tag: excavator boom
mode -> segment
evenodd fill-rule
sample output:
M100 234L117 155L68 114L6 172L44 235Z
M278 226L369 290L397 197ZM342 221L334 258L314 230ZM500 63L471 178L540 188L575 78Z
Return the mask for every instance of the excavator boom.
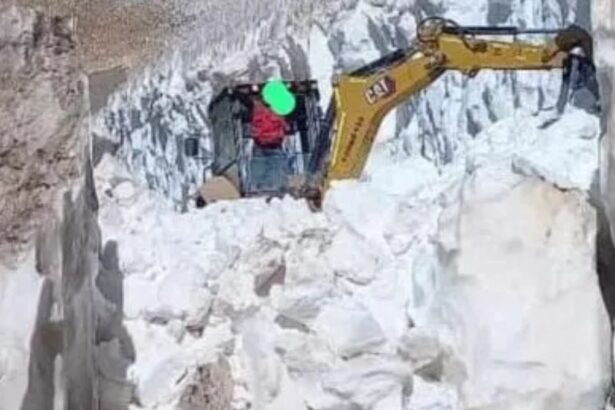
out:
M383 119L393 108L427 87L448 70L455 70L471 76L484 69L505 70L539 70L564 69L575 58L591 64L593 53L591 36L584 30L576 26L558 30L520 30L514 27L462 27L448 20L437 18L430 18L418 25L416 42L410 49L397 51L353 72L340 75L334 83L334 90L330 108L321 130L325 135L319 139L322 143L312 161L312 192L315 188L322 194L332 180L358 178L362 173L378 130ZM497 41L483 36L516 36L525 34L540 34L549 35L553 38L542 45L523 41ZM582 52L582 57L572 53L577 48Z

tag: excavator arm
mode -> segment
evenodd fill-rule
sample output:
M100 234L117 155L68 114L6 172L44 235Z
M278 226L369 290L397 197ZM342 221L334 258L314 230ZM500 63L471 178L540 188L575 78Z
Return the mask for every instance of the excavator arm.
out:
M576 26L560 30L519 30L513 27L462 27L448 20L437 18L425 20L418 26L416 43L408 50L400 50L353 72L340 75L334 82L332 101L321 131L329 135L322 139L326 144L320 147L320 154L315 157L313 168L321 196L331 180L358 178L363 171L377 133L383 119L391 110L432 83L448 70L455 70L471 76L483 69L508 70L545 70L565 68L567 63L573 58L573 50L580 49L583 53L583 58L590 62L593 58L592 38L586 31ZM552 39L543 44L518 41L496 41L483 36L534 34L540 33L552 35Z

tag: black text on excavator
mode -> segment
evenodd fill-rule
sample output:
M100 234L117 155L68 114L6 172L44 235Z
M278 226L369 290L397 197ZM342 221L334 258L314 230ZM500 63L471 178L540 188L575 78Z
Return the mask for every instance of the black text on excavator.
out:
M416 41L407 49L400 49L352 72L339 75L333 83L333 95L327 111L323 114L319 108L317 84L313 81L284 81L292 97L292 109L280 114L262 95L267 84L246 84L226 88L211 102L208 111L212 126L214 154L210 166L212 176L206 180L198 195L201 204L219 200L255 196L282 196L286 194L307 198L315 208L319 208L324 193L332 180L358 178L362 173L381 122L388 112L435 81L446 71L453 70L472 76L485 69L498 70L541 70L562 69L564 81L557 107L562 110L574 88L584 87L593 93L595 101L599 101L594 67L592 38L585 30L576 26L555 30L521 30L515 27L466 27L442 18L429 18L418 24ZM549 35L550 40L539 43L516 40L517 35ZM198 155L198 139L187 139L186 154L193 156ZM514 36L513 41L495 41L494 36Z

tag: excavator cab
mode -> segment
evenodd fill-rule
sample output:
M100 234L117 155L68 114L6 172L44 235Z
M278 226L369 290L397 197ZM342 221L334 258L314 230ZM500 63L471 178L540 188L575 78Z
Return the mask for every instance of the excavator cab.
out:
M286 81L281 83L294 101L292 107L282 114L276 112L263 97L263 91L268 83L239 85L223 89L210 103L208 112L211 123L213 150L213 160L210 167L212 178L206 181L201 193L202 199L207 203L220 199L258 196L281 197L287 194L293 194L303 186L310 161L317 143L322 115L319 103L319 94L316 81ZM198 155L198 140L188 139L186 143L186 154L193 157Z

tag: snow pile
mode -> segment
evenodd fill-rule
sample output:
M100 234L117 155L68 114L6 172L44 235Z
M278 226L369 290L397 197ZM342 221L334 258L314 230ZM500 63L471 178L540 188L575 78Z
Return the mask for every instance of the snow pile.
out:
M603 401L603 390L608 383L608 323L593 268L595 217L584 196L597 162L598 119L572 108L565 118L544 129L534 128L548 120L529 115L493 125L464 148L467 161L440 168L421 157L399 158L382 143L364 180L339 183L329 192L323 213L311 214L303 202L291 200L242 200L178 214L159 195L140 187L113 157L105 156L97 169L97 187L101 197L100 221L104 240L118 241L119 265L124 275L124 320L137 353L128 375L137 385L134 408L172 409L204 391L221 398L220 408L287 409L291 408L413 410L484 408L592 408ZM201 373L204 366L213 366L223 380L216 385ZM542 162L534 150L553 146L561 161L556 164L545 150ZM566 167L585 150L587 167ZM566 193L536 175L570 188L580 188ZM520 139L517 123L526 124L528 139ZM530 176L518 175L519 170L531 169ZM573 123L578 133L570 133Z
M519 174L541 177L564 189L578 188L589 191L595 178L598 154L598 139L600 131L600 122L598 118L583 111L571 109L560 118L554 117L552 112L546 112L535 116L516 112L511 118L500 121L469 142L468 165L471 168L483 165L496 158L506 163L512 160L512 165Z
M361 239L350 222L342 223L336 213L348 211L335 205L325 214L312 214L303 203L289 200L269 204L256 200L217 205L200 212L178 215L156 198L135 187L132 199L115 192L126 190L127 180L113 189L112 159L105 158L99 169L98 187L108 193L101 199L101 223L105 240L116 240L119 246L120 264L125 276L124 292L126 315L125 324L131 334L138 354L131 373L138 385L138 400L146 408L156 408L156 404L171 403L181 395L181 380L191 380L183 374L224 354L230 363L235 384L234 408L243 408L241 402L252 403L253 408L301 408L305 402L313 408L345 408L355 403L365 408L399 408L411 391L412 369L409 361L397 354L397 339L408 331L410 322L405 311L405 301L402 271L386 248L376 250L368 238ZM352 242L359 243L358 253Z
M462 358L463 373L454 375L462 380L464 403L467 408L519 408L530 403L536 408L579 409L598 409L604 403L603 390L609 382L609 349L610 327L594 268L596 227L594 211L578 191L563 192L537 179L480 170L465 181L460 202L443 212L437 242L441 256L439 269L442 283L428 323L444 335Z

